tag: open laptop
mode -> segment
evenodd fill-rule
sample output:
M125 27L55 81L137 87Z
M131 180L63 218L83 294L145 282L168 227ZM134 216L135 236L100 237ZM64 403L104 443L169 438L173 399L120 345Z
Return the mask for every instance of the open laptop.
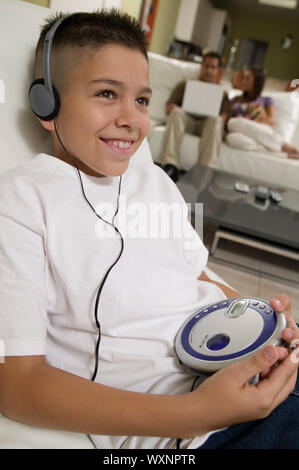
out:
M208 83L203 81L197 80L188 80L186 84L183 100L182 107L184 111L190 114L197 116L218 116L220 111L221 106L224 92L224 89L220 85L212 83Z

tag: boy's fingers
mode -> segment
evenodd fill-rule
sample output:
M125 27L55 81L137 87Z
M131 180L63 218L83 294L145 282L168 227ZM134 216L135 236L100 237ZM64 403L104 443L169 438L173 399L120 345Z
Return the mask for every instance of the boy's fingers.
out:
M298 366L298 361L294 360L291 354L289 354L288 357L270 371L269 375L265 379L260 381L257 386L259 389L264 390L268 389L268 391L278 402L281 396L287 396L292 390L293 382L293 378L296 377Z
M275 308L273 304L273 309L274 307L276 311L280 312L285 311L289 311L291 308L291 302L290 297L284 294L279 294L271 299L270 301L271 305L273 303L275 304Z
M289 297L284 294L280 294L270 300L270 304L275 311L279 313L283 313L285 314L288 325L291 329L297 328L296 324L292 316L291 309L291 301Z
M282 337L287 343L291 343L291 342L295 337L295 333L293 329L288 327L282 331Z
M293 331L293 337L297 336L298 338L299 331L291 312L291 300L286 294L280 294L270 300L270 305L279 313L284 313L287 321L287 327ZM283 337L286 341L290 341L294 338L291 337L291 331L284 330Z
M257 374L258 374L270 368L279 358L279 354L277 349L273 346L267 346L260 350L252 356L242 362L242 366L240 369L240 375L245 383L246 382Z
M295 387L297 376L297 371L295 371L289 378L289 379L281 389L278 394L274 400L273 405L273 409L278 406L281 402L285 400L294 389Z
M289 353L287 348L278 346L276 347L278 354L277 362L279 362L283 360L287 357ZM267 377L269 374L271 370L271 367L268 368L260 373L260 377L261 379ZM276 365L272 366L273 367Z

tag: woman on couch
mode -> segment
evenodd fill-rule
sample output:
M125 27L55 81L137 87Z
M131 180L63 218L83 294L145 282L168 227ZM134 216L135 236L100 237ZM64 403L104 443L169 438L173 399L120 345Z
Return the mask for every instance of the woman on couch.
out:
M275 121L275 108L273 100L269 97L261 96L265 80L265 74L262 68L256 66L252 66L245 69L242 73L240 84L240 88L243 92L243 94L231 100L231 117L227 124L228 133L226 139L226 141L230 146L244 150L257 150L276 152L285 152L289 158L294 158L299 159L299 150L295 147L283 141L273 128Z

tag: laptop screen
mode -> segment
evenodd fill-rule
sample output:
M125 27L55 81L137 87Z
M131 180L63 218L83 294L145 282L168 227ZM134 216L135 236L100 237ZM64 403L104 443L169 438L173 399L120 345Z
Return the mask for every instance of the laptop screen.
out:
M208 83L200 80L188 80L186 84L183 100L182 106L184 111L190 114L197 116L218 116L220 111L223 98L224 90L221 85L216 84L212 83Z

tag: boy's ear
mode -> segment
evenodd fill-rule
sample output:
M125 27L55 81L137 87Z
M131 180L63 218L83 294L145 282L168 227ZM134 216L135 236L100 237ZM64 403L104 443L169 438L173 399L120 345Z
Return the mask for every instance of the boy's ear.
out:
M38 120L43 127L47 130L51 132L55 130L54 124L54 120L50 120L46 121L41 119L37 117Z

